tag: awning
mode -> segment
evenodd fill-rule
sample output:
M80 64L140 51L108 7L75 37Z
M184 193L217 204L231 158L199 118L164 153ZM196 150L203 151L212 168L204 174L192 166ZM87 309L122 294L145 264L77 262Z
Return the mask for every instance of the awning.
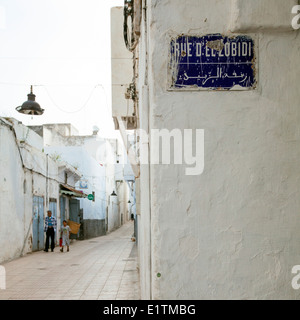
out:
M78 198L87 198L85 197L89 196L80 190L75 189L65 184L61 184L61 186L60 193L63 194L71 196Z

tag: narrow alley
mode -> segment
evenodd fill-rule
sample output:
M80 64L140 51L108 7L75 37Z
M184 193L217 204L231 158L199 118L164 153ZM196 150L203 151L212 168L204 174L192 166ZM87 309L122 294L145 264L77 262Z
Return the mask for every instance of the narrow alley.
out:
M203 316L204 312L194 301L229 300L300 300L300 0L67 0L38 1L34 0L0 0L0 210L0 301L11 310L19 309L23 316L60 314L51 300L62 306L62 313L68 316L82 308L85 316L91 316L90 309L79 306L78 300L96 306L96 317L162 318L186 315ZM42 312L27 307L35 299L46 305ZM60 252L59 244L68 245L71 238L70 252ZM7 300L17 300L24 307L14 308ZM57 245L54 251L48 250L49 238Z
M55 248L54 252L45 253L44 251L35 252L9 262L2 264L5 268L6 272L6 290L0 290L0 300L14 299L31 300L108 300L140 300L138 269L137 270L136 247L135 242L130 241L133 233L133 222L128 222L117 230L105 236L82 241L73 241L70 247L70 252L61 253L59 247Z

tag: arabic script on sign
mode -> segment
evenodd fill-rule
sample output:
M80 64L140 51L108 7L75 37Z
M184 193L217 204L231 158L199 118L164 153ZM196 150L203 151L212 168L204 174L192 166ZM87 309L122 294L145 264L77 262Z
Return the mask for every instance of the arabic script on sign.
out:
M222 89L226 90L233 89L237 89L242 90L255 88L256 83L255 74L255 56L254 41L248 36L240 36L228 37L216 34L199 37L191 36L180 36L171 40L170 57L171 83L169 88L174 89L204 88L202 89Z

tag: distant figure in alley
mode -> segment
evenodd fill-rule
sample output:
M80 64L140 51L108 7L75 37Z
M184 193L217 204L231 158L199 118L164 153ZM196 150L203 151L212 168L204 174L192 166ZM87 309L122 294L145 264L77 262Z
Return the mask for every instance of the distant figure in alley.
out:
M51 238L51 249L52 253L54 251L55 243L54 237L56 230L57 222L55 217L52 217L52 213L49 209L47 212L47 216L48 215L45 219L45 225L44 230L46 233L46 242L44 251L47 252L48 252L49 246L49 238Z

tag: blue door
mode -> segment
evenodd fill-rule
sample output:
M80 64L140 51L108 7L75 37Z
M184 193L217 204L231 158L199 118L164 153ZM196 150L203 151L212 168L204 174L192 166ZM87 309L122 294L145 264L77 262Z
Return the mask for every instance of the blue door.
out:
M70 207L69 218L70 220L76 222L76 223L80 223L80 201L76 199L70 199L69 202L69 209ZM79 236L79 231L77 235L71 234L71 239L77 239Z
M33 196L33 218L32 229L33 233L32 240L32 250L35 251L42 250L44 246L44 201L43 197L41 197Z
M52 213L52 216L56 218L57 220L57 204L56 199L54 200L55 199L50 199L49 205L49 209Z
M62 196L60 198L60 211L61 225L64 219L65 220L66 219L65 214L66 202L66 198Z

